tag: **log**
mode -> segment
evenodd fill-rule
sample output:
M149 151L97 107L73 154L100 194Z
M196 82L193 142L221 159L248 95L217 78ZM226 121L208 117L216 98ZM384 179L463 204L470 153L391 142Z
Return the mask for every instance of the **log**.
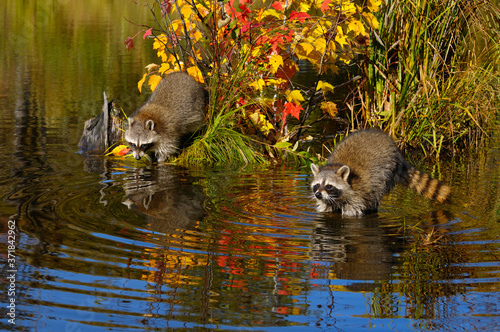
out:
M109 147L123 141L124 137L124 132L128 123L126 120L126 116L118 109L113 101L108 102L107 94L104 91L104 102L100 113L97 117L89 119L85 123L83 132L78 145L81 151L86 152L103 153L107 151Z

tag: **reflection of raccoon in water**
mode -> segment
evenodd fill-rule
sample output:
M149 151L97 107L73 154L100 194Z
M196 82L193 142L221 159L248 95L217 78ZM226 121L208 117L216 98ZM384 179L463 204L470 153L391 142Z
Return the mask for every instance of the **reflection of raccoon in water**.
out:
M150 230L170 233L175 229L185 229L194 227L195 223L203 219L205 214L204 207L205 196L202 192L201 188L191 183L190 178L180 173L178 167L159 167L152 169L141 169L130 170L123 185L127 196L123 202L128 208L147 216L148 227Z
M205 123L205 109L207 101L207 94L203 87L187 74L182 72L176 72L168 75L160 82L146 103L133 114L129 120L129 127L125 133L125 139L129 144L135 158L140 159L145 153L150 152L157 161L162 162L179 151L182 136L193 133L202 127Z
M411 166L405 159L391 138L380 130L361 130L350 135L337 146L328 160L327 164L321 168L312 163L311 167L314 177L311 187L317 202L317 211L322 212L340 211L344 216L353 217L358 217L377 210L382 197L392 189L396 183L404 183L424 196L442 202L446 200L450 193L450 187Z

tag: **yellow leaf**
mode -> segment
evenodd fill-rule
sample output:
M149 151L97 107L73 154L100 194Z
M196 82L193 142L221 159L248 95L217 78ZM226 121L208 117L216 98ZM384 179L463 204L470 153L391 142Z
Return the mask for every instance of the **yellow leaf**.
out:
M197 11L203 15L201 16L205 16L209 14L210 12L205 6L205 5L199 3L195 5L197 10L199 10Z
M342 46L346 45L350 45L349 44L347 40L347 36L345 35L344 34L342 29L339 25L337 28L337 34L335 38L335 41Z
M192 66L194 67L190 67L187 69L187 73L197 81L200 83L204 83L203 75L197 66Z
M309 10L311 6L312 5L305 3L307 2L302 1L300 2L299 3L299 10L297 11L302 12L306 12L306 14Z
M153 43L153 49L164 49L166 42L167 44L167 39L165 35L163 34L156 37Z
M267 9L262 12L262 14L261 18L263 19L269 17L274 17L281 20L283 18L281 14L274 9Z
M355 36L360 35L366 36L368 35L363 24L359 21L357 20L353 20L349 22L347 27L348 31L352 31L353 32Z
M171 64L176 62L176 58L173 54L169 53L167 59L169 60L163 62L167 62L171 63Z
M274 129L274 127L261 113L261 119L259 129L266 135L268 135L270 131L270 130Z
M299 90L295 90L291 91L288 90L285 92L287 101L290 102L294 101L298 104L300 104L300 102L305 100Z
M268 135L270 131L270 130L274 129L274 126L266 119L265 115L262 114L257 111L247 116L250 120L260 131L266 135Z
M331 54L335 53L337 49L336 45L334 41L329 41L328 47L327 49L329 52L328 56L332 56L329 54Z
M141 94L142 92L142 88L143 84L145 81L147 74L144 74L142 78L138 83L138 89Z
M172 23L172 27L173 31L180 33L183 33L183 26L182 21L178 19L179 20L174 20Z
M297 53L302 53L302 55L307 55L313 51L314 51L314 46L309 43L303 42L297 45L298 48Z
M319 81L317 86L317 90L320 90L320 88L323 92L324 95L326 92L333 91L334 89L333 85L330 84L326 82L320 81Z
M342 4L342 11L344 15L349 16L350 16L356 13L356 8L355 4L349 1L343 1Z
M164 48L163 50L159 50L157 53L157 55L160 59L161 57L162 62L168 62L168 58L169 58L168 54L164 51Z
M249 84L252 87L256 90L262 90L265 85L266 85L264 80L260 78L260 79L257 80Z
M326 113L332 117L334 117L338 114L337 105L334 103L330 101L329 101L321 103L320 108Z
M259 113L257 110L256 112L251 114L248 116L251 121L254 125L258 125L257 124L259 120Z
M374 29L378 29L379 27L379 23L377 19L373 14L368 12L364 12L362 15L365 17L369 25Z
M282 56L277 54L274 54L270 57L269 62L271 66L271 73L276 73L279 67L283 65L283 60Z
M380 0L368 0L366 6L367 9L372 12L377 12L379 11L381 6L383 2Z
M188 19L190 18L192 14L192 10L190 5L186 4L180 8L180 10L181 12L184 17L184 18Z
M203 58L202 54L201 49L197 49L193 50L194 52L194 54L198 60L202 61L203 59ZM224 59L223 62L225 59L224 57Z
M267 85L277 85L275 86L282 84L286 82L286 80L284 79L267 79L266 84Z
M179 62L175 62L173 65L173 70L176 71L183 71L185 67L184 62L180 61Z
M313 0L313 4L315 8L320 9L322 6L324 2L324 0Z
M318 38L315 42L315 48L318 53L323 54L325 50L326 46L326 42L325 38Z
M247 52L251 52L251 50L250 45L249 45L245 43L241 46L241 54L243 57L247 54L249 53Z
M168 63L162 63L159 70L159 74L162 75L167 71L170 69L170 64Z
M148 81L149 86L150 84L151 90L152 91L154 91L159 83L161 81L162 77L158 75L151 75Z
M252 57L258 58L259 57L260 57L262 47L260 46L253 48L251 52Z
M193 33L193 40L196 42L203 38L203 36L201 32L197 30L196 29Z
M130 149L128 146L124 145L119 145L115 147L111 152L107 153L108 157L109 155L118 156L122 156L126 154L126 153L130 151Z

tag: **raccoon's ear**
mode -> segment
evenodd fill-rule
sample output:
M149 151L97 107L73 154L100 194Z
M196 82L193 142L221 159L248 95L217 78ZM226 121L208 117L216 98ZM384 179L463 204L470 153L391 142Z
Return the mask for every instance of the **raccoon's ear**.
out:
M153 120L150 119L146 121L145 126L146 129L152 131L154 130L154 127L155 125Z
M350 168L346 165L345 165L341 167L337 170L337 175L338 175L346 182L348 182L348 177L350 173Z
M311 170L314 176L316 176L319 172L320 170L318 166L313 163L311 165Z

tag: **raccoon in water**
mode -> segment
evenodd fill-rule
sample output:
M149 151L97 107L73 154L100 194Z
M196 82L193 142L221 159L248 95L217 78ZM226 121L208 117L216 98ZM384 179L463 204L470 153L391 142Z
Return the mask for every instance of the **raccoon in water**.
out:
M310 165L314 177L310 185L317 203L317 212L341 212L344 217L359 217L371 212L376 212L383 196L391 190L398 183L404 184L415 190L420 194L440 202L447 200L451 191L450 187L433 178L429 175L416 169L406 161L400 150L389 136L380 130L368 129L352 133L335 148L326 165L321 168L314 164Z
M131 115L129 119L129 125L124 136L130 147L135 158L139 160L148 152L159 164L178 152L181 146L181 139L193 133L205 125L205 110L207 102L207 93L203 86L185 72L174 72L162 79L146 103Z

